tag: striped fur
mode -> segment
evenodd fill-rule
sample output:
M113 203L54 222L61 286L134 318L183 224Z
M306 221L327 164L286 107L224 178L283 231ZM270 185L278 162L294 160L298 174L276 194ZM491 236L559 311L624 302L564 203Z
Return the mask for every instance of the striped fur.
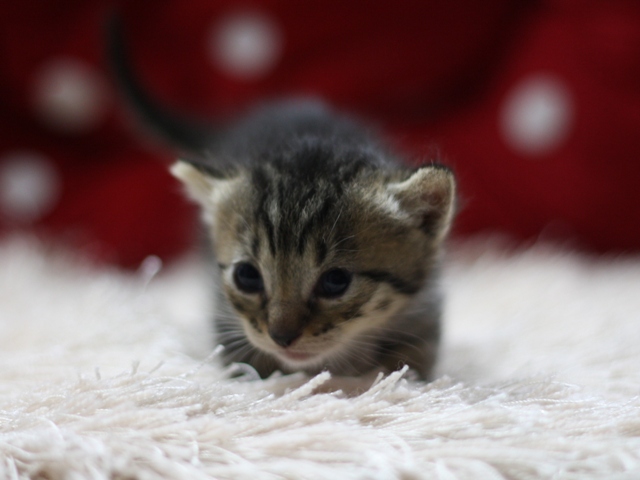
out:
M186 154L171 170L185 185L190 196L201 205L205 224L209 230L217 295L215 323L219 343L225 346L224 357L227 362L247 362L264 377L276 370L317 372L325 368L339 375L357 375L374 370L394 370L407 364L427 379L436 356L440 332L441 300L438 285L441 246L453 217L455 184L451 171L436 164L410 170L358 123L334 113L318 102L304 101L279 102L263 107L228 127L207 129L200 121L184 121L184 117L155 102L138 83L128 63L120 23L116 17L109 24L109 55L116 81L131 107L151 130L160 135ZM325 277L336 270L343 287L338 296L323 293ZM249 279L249 287L237 283L242 267Z
M337 374L352 375L375 369L393 370L407 363L427 379L436 355L439 335L440 301L437 282L441 244L451 221L455 185L450 171L440 166L427 166L414 170L404 167L363 129L320 106L286 104L267 107L229 131L229 143L221 142L211 148L208 159L192 163L180 161L173 169L202 207L209 224L212 245L218 264L218 280L222 292L216 322L220 342L226 346L225 359L250 363L264 376L279 368L284 371L303 370L313 373L326 368ZM313 293L321 274L336 267L354 274L346 294L336 299L321 298ZM234 284L233 269L244 261L256 266L264 279L265 291L260 294L245 294ZM293 344L284 348L274 341L273 331L301 334ZM210 162L220 173L215 177L203 162Z

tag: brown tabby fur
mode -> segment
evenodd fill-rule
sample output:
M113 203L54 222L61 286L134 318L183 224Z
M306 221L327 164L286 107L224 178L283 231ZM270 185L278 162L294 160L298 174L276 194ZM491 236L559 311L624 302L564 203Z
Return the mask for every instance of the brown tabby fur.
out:
M395 370L406 364L427 379L435 360L440 336L441 298L438 282L442 245L452 221L456 186L451 171L438 165L409 168L357 122L336 113L318 102L300 101L277 102L257 110L238 121L214 128L176 115L150 98L137 82L128 64L118 19L110 25L110 56L121 91L149 127L187 153L171 170L184 183L190 196L201 205L214 259L212 270L217 284L214 325L227 362L246 362L266 377L275 370L316 372L326 369L338 375L358 375L377 370ZM342 294L330 297L317 293L324 273L337 269L349 275L350 283ZM233 274L242 265L250 265L261 279L264 288L254 292L243 291Z

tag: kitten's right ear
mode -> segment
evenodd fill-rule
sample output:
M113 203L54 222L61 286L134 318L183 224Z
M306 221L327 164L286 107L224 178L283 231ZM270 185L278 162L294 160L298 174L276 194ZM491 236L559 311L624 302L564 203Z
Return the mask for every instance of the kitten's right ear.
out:
M237 185L237 182L241 180L240 172L236 170L223 173L218 171L207 163L196 160L188 160L180 159L170 169L171 173L185 185L187 192L192 199L199 203L202 208L203 220L210 225L214 225L214 221L216 208L220 201L232 194Z
M171 173L184 184L190 197L204 207L208 207L212 200L213 193L215 182L214 178L196 164L183 160L178 160L170 169Z

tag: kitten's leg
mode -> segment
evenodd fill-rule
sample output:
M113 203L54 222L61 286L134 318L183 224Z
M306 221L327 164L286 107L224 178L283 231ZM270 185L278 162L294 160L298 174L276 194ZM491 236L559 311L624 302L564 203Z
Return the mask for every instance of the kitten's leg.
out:
M390 371L400 370L406 364L419 375L421 380L427 381L431 379L432 371L437 358L440 336L440 330L439 323L434 322L423 326L419 332L399 332L394 338L382 340L379 344L379 365Z

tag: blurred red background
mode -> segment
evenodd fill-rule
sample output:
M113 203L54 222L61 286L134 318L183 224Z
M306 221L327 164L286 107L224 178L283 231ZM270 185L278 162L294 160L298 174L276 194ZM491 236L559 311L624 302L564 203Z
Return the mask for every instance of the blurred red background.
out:
M640 48L640 1L526 0L369 2L268 0L262 1L126 1L119 4L133 61L149 90L164 102L189 112L214 117L235 113L258 101L290 95L313 95L374 122L415 164L437 156L455 169L460 182L461 208L454 235L500 231L527 242L542 237L592 251L637 251L640 247ZM179 185L166 172L172 153L148 142L129 119L111 84L103 57L103 20L113 3L95 0L73 1L1 0L0 36L0 234L26 230L64 241L102 260L133 267L151 253L167 260L185 251L194 241L198 213L181 196Z

